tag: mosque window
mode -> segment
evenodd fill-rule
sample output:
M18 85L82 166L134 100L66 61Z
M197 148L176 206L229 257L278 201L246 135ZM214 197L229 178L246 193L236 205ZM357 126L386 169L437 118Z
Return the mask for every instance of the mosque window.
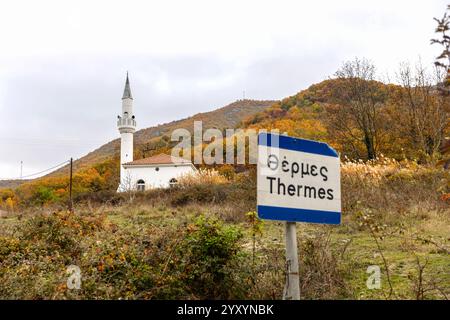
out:
M137 191L145 191L145 181L141 179L137 181Z
M170 179L169 183L170 187L171 187L175 186L178 182L177 179L173 178L171 179Z

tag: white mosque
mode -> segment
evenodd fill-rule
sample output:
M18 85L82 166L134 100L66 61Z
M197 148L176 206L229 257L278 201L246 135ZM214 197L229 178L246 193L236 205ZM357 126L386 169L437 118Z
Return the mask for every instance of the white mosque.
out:
M133 161L133 136L136 130L136 121L133 112L133 98L131 92L129 80L127 72L127 76L122 101L122 115L118 117L117 124L121 137L120 174L120 183L118 188L118 192L133 190L141 191L153 188L166 188L177 183L177 179L182 175L191 173L197 170L195 166L188 160L165 154L161 154L154 156Z

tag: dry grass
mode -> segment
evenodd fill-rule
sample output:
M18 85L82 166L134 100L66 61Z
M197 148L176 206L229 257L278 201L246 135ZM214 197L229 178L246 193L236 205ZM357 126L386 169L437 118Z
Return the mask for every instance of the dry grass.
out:
M215 185L229 183L229 180L218 172L218 171L210 169L200 169L192 173L185 174L181 176L178 180L178 185L181 187L189 187L195 185Z

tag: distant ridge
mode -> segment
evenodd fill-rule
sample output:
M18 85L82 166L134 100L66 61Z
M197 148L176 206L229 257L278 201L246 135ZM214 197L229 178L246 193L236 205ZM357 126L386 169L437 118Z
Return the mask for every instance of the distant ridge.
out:
M20 185L26 182L31 181L29 180L24 180L16 179L14 180L0 180L0 188L15 188Z

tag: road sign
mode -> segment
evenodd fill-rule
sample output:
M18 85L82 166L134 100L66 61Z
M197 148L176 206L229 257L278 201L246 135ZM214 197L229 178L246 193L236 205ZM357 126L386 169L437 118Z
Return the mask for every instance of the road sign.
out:
M258 138L257 208L258 216L262 219L330 224L339 224L341 219L340 165L340 161L338 153L325 143L269 133L259 133Z

